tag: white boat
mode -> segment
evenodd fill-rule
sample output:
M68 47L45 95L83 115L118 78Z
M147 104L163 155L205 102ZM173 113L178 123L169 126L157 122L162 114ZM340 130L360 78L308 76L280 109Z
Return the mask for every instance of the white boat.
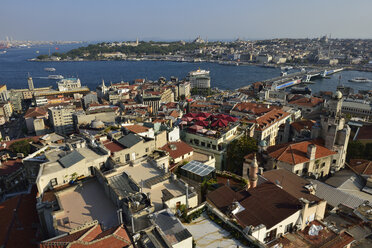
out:
M364 83L371 83L372 81L371 79L361 77L358 77L348 80L349 82Z
M61 75L49 75L48 78L49 79L59 80L65 78Z
M57 70L54 68L44 68L45 71L53 72Z

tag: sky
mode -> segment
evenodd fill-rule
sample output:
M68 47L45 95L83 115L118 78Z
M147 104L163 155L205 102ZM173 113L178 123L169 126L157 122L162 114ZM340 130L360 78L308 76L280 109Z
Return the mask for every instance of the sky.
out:
M0 40L4 40L6 36L19 40L65 40L86 41L135 40L138 36L139 40L191 40L200 35L204 39L213 40L254 39L289 38L309 38L318 37L328 34L335 38L372 38L372 0L223 0L101 0L1 0L0 7Z

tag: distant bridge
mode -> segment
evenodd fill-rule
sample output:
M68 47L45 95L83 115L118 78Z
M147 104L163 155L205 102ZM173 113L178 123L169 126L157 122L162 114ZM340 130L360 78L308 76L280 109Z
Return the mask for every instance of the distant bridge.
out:
M328 70L320 69L316 69L308 71L303 70L303 71L285 75L283 76L273 78L262 81L259 81L262 83L266 86L271 86L272 91L273 90L280 90L305 82L305 83L310 82L312 78L323 78L343 70L343 68L340 68L336 69ZM249 89L250 85L240 88L241 90L248 89Z

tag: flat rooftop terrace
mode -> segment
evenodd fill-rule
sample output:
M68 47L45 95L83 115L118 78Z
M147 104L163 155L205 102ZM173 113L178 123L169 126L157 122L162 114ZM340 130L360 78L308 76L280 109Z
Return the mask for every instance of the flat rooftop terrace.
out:
M133 167L127 166L122 170L125 172L132 177L132 178L139 186L143 188L143 193L150 193L151 200L155 207L156 211L163 209L162 196L162 190L166 189L174 196L179 196L185 194L185 191L179 185L175 183L170 180L166 180L154 186L150 189L144 181L154 177L160 177L165 174L165 173L146 162L143 162Z
M105 229L118 224L117 215L117 208L105 194L104 190L97 180L90 180L80 185L74 186L59 192L56 194L60 205L61 210L54 213L57 220L57 228L60 233L61 234L65 233L84 224L96 220L103 225Z
M230 233L222 228L211 220L208 217L204 212L200 217L194 220L190 223L184 225L192 235L196 243L196 247L212 248L221 247L246 247L237 240L233 239L232 238Z

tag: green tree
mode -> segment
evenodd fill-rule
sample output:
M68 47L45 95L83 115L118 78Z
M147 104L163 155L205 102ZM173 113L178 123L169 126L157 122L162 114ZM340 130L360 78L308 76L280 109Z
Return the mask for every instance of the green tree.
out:
M257 143L255 139L245 135L240 138L233 141L227 146L227 170L234 173L238 175L242 175L242 169L244 160L244 156L250 153L255 152L259 149L258 148Z
M50 56L46 55L40 55L36 57L38 58L36 59L42 60L46 59Z
M351 159L360 158L364 158L365 147L364 144L359 141L350 141L348 145L347 152L347 161L349 161Z
M31 151L31 149L30 140L29 139L25 140L17 141L13 143L9 146L9 150L13 152L14 153L23 153L26 157Z

